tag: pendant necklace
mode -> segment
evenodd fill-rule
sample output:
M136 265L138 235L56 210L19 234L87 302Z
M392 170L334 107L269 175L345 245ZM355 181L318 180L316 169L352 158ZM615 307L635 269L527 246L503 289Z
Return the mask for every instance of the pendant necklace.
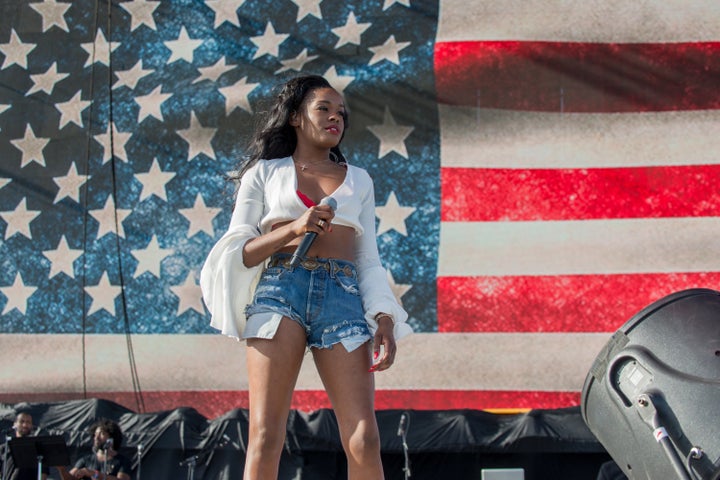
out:
M316 167L316 171L317 171L317 167L323 163L325 162L321 161L315 162L310 162L310 164L307 163L309 162L302 162L302 163L298 161L293 158L293 160L300 168L301 172L305 172L305 171L310 169L311 165L312 166Z

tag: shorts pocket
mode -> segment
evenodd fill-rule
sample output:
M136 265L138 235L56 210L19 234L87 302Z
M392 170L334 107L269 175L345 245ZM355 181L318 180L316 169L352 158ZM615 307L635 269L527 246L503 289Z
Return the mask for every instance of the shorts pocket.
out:
M266 269L262 274L256 287L254 295L254 300L265 298L280 300L286 299L289 293L287 289L288 287L287 282L284 281L283 277L287 271L283 268L279 267L272 267Z

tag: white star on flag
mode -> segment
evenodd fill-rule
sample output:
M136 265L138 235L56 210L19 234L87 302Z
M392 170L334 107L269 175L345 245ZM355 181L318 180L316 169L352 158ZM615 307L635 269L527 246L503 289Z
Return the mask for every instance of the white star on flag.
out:
M334 65L328 69L323 76L333 87L341 95L343 95L347 87L356 77L349 75L339 75Z
M382 158L389 153L394 151L403 157L407 159L408 155L405 140L413 131L415 127L398 125L397 124L387 105L385 108L383 124L377 125L371 125L367 127L380 141L378 158Z
M81 186L86 182L87 178L85 175L79 175L77 169L75 162L71 163L65 176L54 177L53 180L59 187L59 189L55 196L55 199L53 203L57 203L64 198L67 197L78 203L80 203L79 195Z
M47 278L52 278L60 273L64 273L71 278L75 278L73 263L83 254L83 249L70 249L65 236L62 236L59 241L56 250L43 250L43 255L50 260L51 264L50 272Z
M258 48L253 57L252 61L266 54L276 57L279 57L279 47L289 36L289 34L280 34L276 32L271 22L267 22L265 30L261 36L250 37L251 42L255 44Z
M98 29L94 42L83 43L80 45L88 54L88 58L85 63L84 67L89 66L96 62L107 66L110 64L110 53L115 51L120 45L120 43L113 42L112 45L108 42L102 30Z
M385 205L376 207L376 215L379 219L378 229L376 235L378 236L391 230L395 230L404 236L407 236L407 231L405 221L417 209L413 207L404 207L399 204L394 192L390 192L388 199Z
M115 158L122 160L127 162L128 156L125 148L127 143L132 135L132 132L120 132L114 123L109 123L105 133L96 135L94 137L97 142L104 148L103 165L112 159L114 150Z
M351 11L348 16L345 25L338 27L332 29L332 32L339 37L339 39L333 48L337 49L347 44L361 45L361 36L373 23L358 23L353 11Z
M206 5L214 11L215 15L214 28L217 29L220 25L226 21L238 27L240 27L237 11L245 2L245 0L206 0Z
M153 91L146 95L136 96L135 99L136 103L140 106L140 111L138 115L138 124L148 116L152 116L161 121L165 121L161 109L161 104L173 95L161 93L162 85L158 85Z
M46 166L43 154L43 150L50 141L50 138L44 138L36 137L30 124L26 124L25 136L21 139L9 140L14 146L22 152L21 168L34 161L43 166Z
M84 124L82 120L82 111L91 105L92 101L83 101L81 98L82 91L80 89L71 99L66 102L58 103L54 106L60 111L61 115L58 129L60 130L69 123L74 123L80 127L84 127Z
M274 72L276 74L282 73L282 72L290 70L294 70L300 72L306 64L314 60L319 57L316 55L312 56L308 56L308 52L305 48L297 57L280 61L283 67Z
M166 184L177 174L173 172L162 172L157 159L153 159L152 165L147 173L136 173L135 176L142 185L139 201L150 197L154 194L155 195L163 200L167 201L166 188Z
M225 73L234 69L236 67L231 65L227 65L225 57L221 57L215 64L211 66L205 67L199 67L198 69L201 73L200 77L199 77L192 82L193 84L198 83L204 80L209 80L213 82L217 82L220 77Z
M72 5L69 3L59 3L54 0L45 0L40 3L29 3L29 6L41 15L42 19L42 31L46 32L54 25L67 32L70 32L64 16L67 11Z
M32 240L32 236L30 226L31 222L42 213L42 211L28 210L27 207L27 198L23 198L14 209L10 211L0 212L0 216L7 224L5 235L6 240L15 234L19 233Z
M176 314L180 315L188 310L192 309L201 314L205 313L202 297L202 292L199 286L195 281L192 274L188 274L183 284L169 287L172 292L178 297L179 301L178 308Z
M385 11L386 10L396 3L409 7L411 6L410 4L410 0L385 0L384 2L383 9L381 10Z
M15 64L20 66L25 69L28 69L27 60L28 54L35 49L37 45L32 43L23 43L17 34L14 29L11 32L9 43L0 44L0 50L4 55L5 57L1 68L3 69Z
M119 209L115 210L115 204L112 195L109 195L103 208L89 211L90 214L99 224L97 236L98 240L108 233L116 233L116 228L118 237L125 238L124 229L122 223L133 210Z
M247 77L243 77L233 85L218 89L220 93L225 99L225 115L229 116L231 112L237 108L241 108L249 113L253 113L253 111L249 101L249 95L260 83L247 83Z
M165 46L171 51L171 55L166 63L170 64L178 60L184 60L189 63L193 63L193 51L197 48L204 42L200 39L191 39L184 25L180 30L177 40L164 41Z
M213 220L222 210L222 208L207 207L201 194L197 193L193 208L179 209L177 210L190 222L187 237L190 238L197 233L202 231L207 233L210 237L214 237Z
M17 309L21 314L25 315L29 297L37 290L37 287L25 285L19 273L15 277L13 285L10 286L0 287L0 291L8 299L1 314L3 315L15 309Z
M132 255L138 260L138 266L133 277L135 278L139 277L143 272L148 272L159 278L161 275L160 273L162 261L167 257L174 254L174 250L170 249L164 249L160 248L156 235L153 235L147 247L143 249L131 250Z
M131 32L143 25L145 25L153 30L157 30L157 28L153 16L154 10L162 3L158 1L140 0L135 0L128 2L122 2L117 4L131 14Z
M403 305L402 298L412 287L412 285L404 284L397 284L392 274L389 270L386 270L388 282L389 282L390 288L398 302L401 306Z
M181 137L189 144L188 161L193 159L198 155L202 153L211 158L216 159L214 150L212 146L211 142L217 130L216 128L204 127L201 125L194 112L191 110L191 119L189 129L178 130L177 134Z
M33 86L26 92L25 97L39 91L43 91L49 95L51 95L56 84L70 75L67 73L58 73L57 68L57 64L55 61L48 69L46 72L39 74L31 74L30 77L33 82Z
M292 0L298 7L298 12L297 16L296 23L299 23L304 17L308 15L312 15L319 19L322 19L322 14L320 8L320 4L323 0Z
M113 285L110 283L107 272L103 272L98 284L94 286L89 285L85 286L85 290L91 299L91 304L87 314L89 316L96 312L104 310L114 317L115 315L115 299L121 292L121 287Z
M123 86L126 86L132 90L136 88L138 82L144 77L154 72L152 69L143 69L141 60L138 60L133 67L128 70L116 70L113 72L118 79L118 81L113 84L113 89L119 88Z
M399 56L399 52L410 45L411 45L411 42L396 42L394 35L391 35L382 46L369 47L369 50L373 52L374 54L370 61L368 62L368 66L372 65L381 61L386 60L395 64L400 65Z
M333 87L336 90L342 95L344 94L344 90L351 82L355 80L354 76L343 75L339 75L336 70L335 66L331 66L325 73L323 76Z

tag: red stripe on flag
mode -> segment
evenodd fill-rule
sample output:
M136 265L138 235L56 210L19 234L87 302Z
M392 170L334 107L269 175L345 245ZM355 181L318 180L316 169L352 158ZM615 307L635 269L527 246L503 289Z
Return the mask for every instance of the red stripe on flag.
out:
M442 221L516 221L667 217L720 216L720 165L574 169L495 169L445 168L441 169Z
M381 390L376 392L376 409L450 410L456 409L493 410L514 409L551 409L580 405L580 392L517 391L459 390Z
M614 332L642 308L659 299L674 292L690 288L716 288L720 283L720 272L704 273L639 274L617 275L447 277L437 279L438 303L438 332L456 332Z
M444 410L459 409L488 410L521 409L545 409L560 408L580 405L580 392L457 390L377 390L376 395L376 409ZM248 391L144 391L142 394L146 413L173 410L179 408L193 408L207 418L212 419L234 409L248 409ZM54 393L0 394L0 402L11 404L23 402L39 403L52 402L59 402L89 398L100 398L114 402L133 411L138 411L134 394L130 392L102 392L104 393L73 394ZM331 407L325 391L298 391L294 393L291 408L307 412Z
M491 108L533 111L598 112L628 112L717 109L720 105L720 42L654 43L615 44L609 43L491 41L469 41L465 42L440 42L435 45L434 55L437 97L439 103Z

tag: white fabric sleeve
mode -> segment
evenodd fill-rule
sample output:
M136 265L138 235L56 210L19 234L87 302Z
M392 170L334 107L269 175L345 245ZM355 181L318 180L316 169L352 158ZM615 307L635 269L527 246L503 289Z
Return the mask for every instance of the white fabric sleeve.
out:
M378 326L375 317L378 313L385 313L390 315L394 322L394 337L399 339L413 332L412 328L406 322L408 315L399 303L390 287L388 276L380 261L377 245L375 223L375 208L374 189L372 180L368 175L369 188L357 193L363 195L358 201L362 202L360 217L360 222L363 228L363 234L356 238L355 262L357 267L359 287L365 313L365 317L373 336Z
M262 265L247 268L243 260L243 249L246 242L261 235L258 226L264 210L263 181L260 167L256 164L243 175L237 194L234 210L228 230L212 248L201 270L200 284L204 301L211 315L211 326L219 330L225 335L240 339L246 322L245 307L251 300Z

